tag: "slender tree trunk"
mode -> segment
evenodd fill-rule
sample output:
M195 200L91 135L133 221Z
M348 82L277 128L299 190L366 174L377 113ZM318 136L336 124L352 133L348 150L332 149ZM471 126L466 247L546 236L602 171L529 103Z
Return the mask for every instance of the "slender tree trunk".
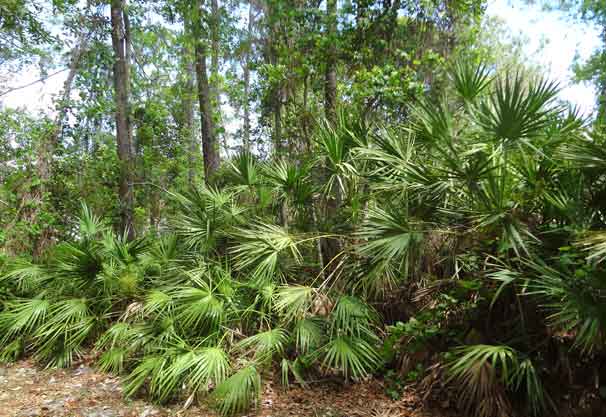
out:
M303 111L304 113L302 123L302 127L305 144L305 150L310 153L312 149L312 144L310 136L310 124L311 112L308 107L309 97L309 74L306 74L303 80L304 87L303 92Z
M201 128L205 178L206 183L210 182L212 176L219 166L219 156L213 121L213 115L207 71L206 58L207 60L207 50L202 29L203 1L198 0L195 25L196 29L196 44L195 48L196 62L196 70L198 89L198 94L201 116Z
M253 5L251 1L249 5L248 18L248 26L247 30L248 42L245 57L245 61L243 70L244 86L244 101L243 105L244 109L243 134L243 143L245 151L250 151L251 121L250 123L250 71L252 51L252 43L253 19L254 19L253 12Z
M133 181L134 170L133 163L133 151L132 134L130 121L128 96L129 86L128 38L124 18L124 0L112 0L111 5L112 42L115 60L113 73L115 94L114 92L116 110L115 114L117 137L117 152L120 163L120 175L119 194L121 217L120 231L126 234L129 239L133 239L135 235L133 220L133 208L134 204Z
M246 152L249 152L251 147L251 131L250 108L250 72L249 61L244 66L244 101L243 105L244 109L243 132L243 147Z
M36 165L37 173L40 183L34 192L32 196L34 210L29 217L30 222L36 222L38 217L38 212L44 199L44 195L47 191L46 186L52 175L52 161L55 150L58 144L62 127L67 113L73 82L78 70L79 64L83 53L87 47L89 34L83 31L81 35L72 51L68 74L64 83L62 95L57 105L57 112L52 126L48 134L42 138L38 151ZM50 228L44 227L40 235L34 243L33 252L34 258L38 258L49 245L52 233Z
M192 95L195 90L194 81L195 74L193 62L189 61L186 66L186 88L187 92L183 95L183 107L184 113L183 128L186 139L189 145L189 152L188 159L189 161L188 174L189 181L191 185L195 181L196 173L199 167L200 155L200 146L194 128L194 96Z
M337 61L336 41L337 33L337 0L327 0L326 5L326 30L329 40L329 46L326 53L325 92L324 102L325 112L325 116L329 123L334 126L336 121L337 81L336 71ZM331 239L322 239L322 244L324 259L323 265L328 265L341 251L341 242L339 238L333 238ZM327 205L327 214L328 218L336 219L341 203L342 198L339 183L336 181L333 187L334 199L329 198L326 203ZM332 271L337 266L333 263L329 269Z
M193 59L193 52L190 46L191 37L192 33L191 28L191 23L188 16L184 16L184 32L186 36L185 44L182 49L182 56L185 75L185 90L182 95L183 118L182 125L182 136L188 145L189 150L188 155L188 179L191 186L194 183L196 176L200 154L200 147L194 129L194 102L195 98L194 83L195 73Z
M282 81L279 81L279 84L271 86L270 94L271 98L270 105L273 116L273 124L272 139L274 150L274 156L279 157L283 153L282 134L282 114L283 90ZM278 54L277 50L278 34L278 21L272 2L265 3L266 8L265 12L269 34L266 41L266 62L274 66L278 65Z
M274 116L273 137L273 141L276 155L280 156L283 152L282 135L282 117L281 113L282 111L282 89L279 87L274 97L273 110Z
M229 152L226 133L224 132L220 101L221 97L219 68L220 50L220 38L219 34L220 20L220 10L218 0L211 0L211 64L210 68L211 74L211 100L213 108L215 111L214 117L215 125L215 136L221 140L225 153Z
M326 59L325 86L325 115L327 119L334 124L336 119L337 81L336 70L336 45L337 19L337 4L336 0L327 0L326 5L327 32L329 40L329 45L327 50Z
M596 120L598 125L599 124L606 126L606 77L603 73L599 75L598 84L599 93L598 104L598 112ZM602 55L603 63L606 56L606 25L604 25L602 29Z

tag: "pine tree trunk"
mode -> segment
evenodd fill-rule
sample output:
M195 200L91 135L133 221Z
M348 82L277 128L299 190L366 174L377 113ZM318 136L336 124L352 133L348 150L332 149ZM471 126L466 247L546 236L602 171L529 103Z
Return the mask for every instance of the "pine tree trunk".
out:
M189 42L192 35L191 24L190 20L188 16L184 16L184 32L186 36L186 40L182 50L182 57L185 76L185 90L182 95L183 118L181 127L182 131L182 137L188 145L188 180L191 186L195 181L200 153L200 149L194 129L194 102L195 98L194 85L195 72L193 58L193 52Z
M599 93L598 102L598 111L596 120L598 125L606 126L606 76L601 73L598 82ZM602 54L606 56L606 24L602 30L602 34L603 50ZM601 58L604 59L604 57Z
M283 154L282 133L282 105L284 92L281 80L277 85L272 85L270 92L270 109L273 115L272 140L274 151L274 156L279 157ZM272 6L276 5L268 1L265 5L265 10L268 34L266 41L265 61L269 64L275 66L279 63L277 47L278 40L278 20L276 16L276 10Z
M327 119L334 124L336 117L337 84L336 67L336 46L337 14L337 4L336 0L327 0L326 5L327 32L329 41L326 58L325 87L325 115Z
M199 0L197 4L197 9L195 26L196 28L196 44L195 48L196 62L196 70L198 89L198 94L201 116L201 123L202 145L204 164L205 180L208 184L216 171L219 165L219 156L213 122L213 115L207 71L207 50L202 29L202 20L203 12L202 8L203 2Z
M133 239L135 235L133 220L133 210L134 204L133 181L134 170L133 161L133 148L128 99L129 85L128 39L124 17L124 0L112 0L111 5L112 43L115 58L113 75L114 83L114 94L116 109L115 114L117 138L117 152L120 163L120 173L119 194L121 222L120 226L121 232L127 235L128 239Z
M219 68L220 50L219 28L220 24L220 10L218 0L211 0L211 67L210 65L211 81L210 85L211 93L211 103L215 111L214 118L215 123L214 127L217 140L220 138L225 152L229 152L226 134L222 128L223 124L220 101L221 97Z
M329 123L334 126L336 122L337 79L336 74L336 49L337 11L337 4L336 0L327 0L326 7L326 30L329 40L329 44L326 55L325 90L325 116ZM330 238L328 239L322 239L322 246L324 258L323 265L331 265L330 269L331 273L337 264L331 262L341 251L341 242L339 238ZM337 219L338 211L341 205L342 198L339 183L336 181L333 187L334 199L328 198L326 204L328 218L333 219Z
M251 124L250 119L250 71L252 51L252 46L253 14L253 7L252 2L249 4L248 19L248 26L247 31L248 39L248 43L245 56L245 61L243 70L244 86L244 101L243 106L244 110L243 133L243 147L246 152L250 151Z

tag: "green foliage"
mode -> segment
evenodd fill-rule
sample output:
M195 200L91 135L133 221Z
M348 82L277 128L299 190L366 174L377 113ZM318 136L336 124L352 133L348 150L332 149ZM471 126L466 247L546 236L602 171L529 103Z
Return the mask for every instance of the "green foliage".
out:
M88 349L96 350L100 369L122 375L125 396L146 395L156 402L210 400L224 415L242 412L258 402L263 377L279 363L283 385L304 384L309 375L336 375L354 382L385 370L389 395L396 397L404 384L422 382L437 372L432 360L451 349L446 381L461 387L460 404L466 414L480 416L509 415L523 406L534 416L546 411L550 402L542 381L549 376L539 339L547 340L557 328L560 342L585 354L603 351L604 325L604 159L601 133L556 103L557 85L520 72L495 73L487 65L471 62L451 64L448 75L452 85L433 95L416 93L417 74L404 67L408 78L398 81L399 74L370 69L372 78L387 76L377 85L353 85L350 99L357 102L359 89L371 88L379 103L399 102L397 123L388 123L345 104L331 118L296 129L288 122L282 136L305 138L302 156L297 145L271 159L246 148L221 168L214 183L197 185L195 175L186 175L191 184L186 188L181 170L155 166L169 154L181 168L178 144L166 145L168 105L151 96L136 112L141 177L171 179L168 193L157 183L138 190L140 220L136 240L116 234L111 224L119 209L108 203L82 206L79 218L67 215L59 242L33 261L22 258L2 258L0 266L0 324L1 360L12 361L27 353L49 366L68 366ZM263 69L268 87L300 94L290 83L291 68L278 62ZM404 32L412 17L396 18L394 30ZM354 59L364 62L381 49L375 45ZM400 81L415 90L394 96ZM293 112L280 104L286 120ZM530 310L535 323L527 322Z
M520 359L519 354L508 346L500 345L472 345L453 350L454 356L448 366L452 378L457 379L462 396L460 400L468 412L475 409L474 414L478 416L501 415L507 415L511 406L502 391L503 389L518 390L523 392L529 404L532 415L540 414L547 409L546 395L540 378L532 362L529 358Z
M550 324L565 332L574 332L574 346L586 351L590 351L603 347L606 328L606 310L603 306L600 294L604 292L604 272L598 267L581 263L577 260L568 264L563 259L557 269L540 262L531 262L529 266L534 274L529 286L532 294L541 297L545 307L550 313L548 319Z
M218 402L220 411L225 415L229 415L244 411L253 403L257 401L259 396L261 383L259 374L257 370L254 366L248 366L238 371L220 384L217 387L213 394L214 399Z

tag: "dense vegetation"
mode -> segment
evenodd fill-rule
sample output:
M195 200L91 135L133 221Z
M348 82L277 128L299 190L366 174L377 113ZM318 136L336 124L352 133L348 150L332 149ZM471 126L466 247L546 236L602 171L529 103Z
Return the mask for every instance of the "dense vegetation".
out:
M241 26L242 4L166 1L125 3L115 0L110 5L55 2L66 32L83 33L72 51L68 77L53 120L3 109L0 126L4 139L1 170L0 361L11 362L28 354L45 366L66 367L90 351L99 369L122 375L125 396L145 395L156 402L205 400L227 415L244 411L258 402L263 380L276 377L286 387L326 375L348 382L383 374L395 398L403 381L431 393L449 386L457 392L457 407L468 416L552 415L567 388L561 384L591 378L589 389L602 394L605 374L606 286L604 264L606 256L606 138L600 120L585 119L558 98L559 87L517 64L515 57L497 57L482 42L481 2L335 2L250 2L245 30ZM14 18L0 18L1 42L21 43L19 50L0 55L0 64L21 65L45 54L44 45L59 42L22 0L4 7ZM221 103L226 98L244 122L230 134ZM103 86L113 76L113 90ZM207 76L206 51L212 66ZM202 153L195 132L200 128ZM72 98L72 82L80 95ZM199 121L193 114L199 100Z

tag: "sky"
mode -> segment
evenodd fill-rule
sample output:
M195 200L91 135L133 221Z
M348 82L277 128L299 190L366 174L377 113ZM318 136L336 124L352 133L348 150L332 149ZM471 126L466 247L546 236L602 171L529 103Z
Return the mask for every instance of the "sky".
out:
M538 5L530 6L523 1L503 0L489 0L487 14L502 19L513 35L522 35L527 41L524 46L524 52L529 58L542 66L548 72L544 75L549 79L558 81L562 89L559 97L578 106L581 112L586 115L590 114L595 107L596 95L595 89L587 83L577 83L573 82L572 64L577 53L581 62L587 60L595 49L600 46L600 31L590 24L573 21L562 12L554 11L545 11Z
M579 107L580 111L586 115L590 114L595 105L595 92L593 86L573 83L571 65L577 53L582 61L587 59L599 44L599 30L585 23L573 22L560 12L543 10L538 6L530 6L521 0L489 0L487 15L500 18L510 30L513 36L520 35L525 39L524 50L529 59L541 65L547 72L546 76L550 79L558 81L562 88L560 97ZM67 72L63 72L43 82L8 94L0 98L0 105L7 107L21 107L35 113L40 111L51 112L53 96L60 92ZM9 87L25 85L40 78L38 70L34 67L24 70L5 84L0 86L0 92Z

